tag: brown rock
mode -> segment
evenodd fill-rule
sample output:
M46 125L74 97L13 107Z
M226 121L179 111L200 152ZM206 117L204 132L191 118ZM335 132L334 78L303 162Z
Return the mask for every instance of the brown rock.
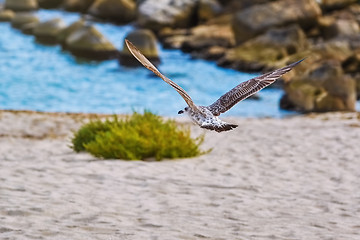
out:
M56 8L60 6L63 2L65 0L37 0L38 2L39 7L41 8L45 8L49 9L52 8Z
M335 111L354 111L356 102L355 81L349 76L344 74L339 61L329 60L328 61L312 62L306 64L306 59L304 62L307 68L307 70L301 74L297 74L291 81L286 82L284 88L286 96L282 101L282 107L286 106L292 106L299 111L312 112ZM286 99L291 103L284 103Z
M69 11L82 12L86 12L94 2L96 0L64 0L63 7L64 5L65 10Z
M20 29L25 25L31 23L38 23L39 21L39 20L35 15L28 13L18 13L13 17L11 21L11 25L15 28L19 28Z
M166 27L179 28L183 28L195 25L196 21L196 13L197 1L191 0L174 1L172 0L145 0L138 6L138 17L137 21L140 26L156 31L160 30L162 28Z
M218 61L218 65L222 66L235 68L244 71L258 71L277 67L276 62L288 56L304 50L308 47L306 36L302 29L296 25L292 25L284 28L272 29L261 35L233 49L229 50L223 58Z
M360 33L360 28L358 22L354 19L337 19L333 17L330 16L326 16L319 19L319 27L321 34L322 37L327 40L333 38L344 36L356 35L356 34Z
M160 63L159 53L157 47L157 40L153 32L147 29L139 29L131 32L125 37L134 44L146 57L156 65ZM125 43L121 52L120 50L119 57L119 63L123 65L130 66L142 66L133 56L130 52Z
M89 59L100 60L111 59L116 57L118 52L114 45L101 34L95 27L91 26L86 26L81 28L74 32L69 36L66 39L64 47L75 55L80 57L84 57Z
M136 14L136 6L133 0L95 0L95 1L91 6L88 12L92 15L101 18L107 19L121 23L127 23L131 21L135 20Z
M321 8L327 11L331 10L340 9L348 6L352 4L357 2L357 0L319 0Z
M59 18L55 18L38 24L34 27L33 32L37 40L37 41L48 44L54 44L58 41L57 37L60 33L65 27L66 26L62 19Z
M294 0L281 0L283 1L278 1L260 5L256 5L241 11L235 14L233 22L233 27L237 44L240 44L262 33L271 28L287 25L293 23L298 23L301 27L306 29L316 25L316 20L321 14L321 10L317 3L313 0L304 0L300 1Z
M36 0L6 0L5 3L5 9L9 9L15 11L32 11L37 9L38 8L38 4Z
M57 36L57 41L61 43L62 45L65 44L66 39L73 33L80 29L85 27L85 21L82 19L80 19L80 20L73 23L67 27L62 30Z
M198 7L198 13L197 13L199 21L201 22L205 22L208 20L212 19L218 15L222 11L222 7L221 6L217 0L199 0Z
M11 21L12 19L15 15L15 13L11 10L0 10L0 22L4 22Z

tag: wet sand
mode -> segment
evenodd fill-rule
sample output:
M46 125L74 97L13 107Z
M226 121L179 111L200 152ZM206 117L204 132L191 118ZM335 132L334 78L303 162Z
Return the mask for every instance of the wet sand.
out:
M72 131L76 130L87 115L49 114L26 112L0 111L0 239L170 239L353 239L360 239L360 115L356 113L334 113L300 116L283 119L260 119L232 118L226 120L241 125L236 130L220 134L203 130L193 125L185 119L177 119L183 124L189 124L195 136L206 131L204 149L213 148L211 153L195 158L156 162L99 160L86 153L76 154L69 148Z

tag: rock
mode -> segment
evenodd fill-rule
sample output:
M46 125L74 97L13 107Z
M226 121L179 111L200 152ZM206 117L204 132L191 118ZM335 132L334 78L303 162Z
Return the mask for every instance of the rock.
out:
M355 81L349 76L344 74L339 61L334 60L316 61L310 61L306 66L306 71L302 74L295 75L291 81L285 83L284 88L286 95L282 100L281 107L293 107L296 111L309 112L340 111L355 111L356 98L355 85Z
M112 43L103 36L95 27L91 26L86 26L81 28L74 32L68 37L66 39L64 47L66 49L73 53L75 56L82 57L95 60L100 60L111 59L116 58L117 54L117 50Z
M58 40L57 41L57 37L59 34L65 27L66 26L63 20L59 18L56 18L51 20L37 24L33 30L33 33L38 41L42 43L51 44L56 44Z
M38 7L38 5L37 0L5 0L5 9L9 9L15 11L32 11L37 9Z
M34 15L29 13L19 13L14 16L15 17L11 20L11 24L14 28L18 28L20 29L25 25L31 23L39 23L39 19Z
M92 15L101 18L121 23L127 23L132 21L135 20L136 14L136 6L133 0L96 0L91 6L88 12Z
M284 28L271 29L265 33L233 49L229 50L223 58L218 61L219 66L231 67L239 70L252 72L255 71L260 71L266 69L276 68L276 62L288 56L304 50L308 48L308 44L305 33L303 31L298 25L292 25Z
M210 58L221 55L218 50L233 47L235 43L234 36L231 26L230 21L222 17L213 19L205 24L194 27L190 29L177 29L165 28L160 31L159 35L162 40L164 47L175 48L180 48L186 52L191 52L193 56L199 57ZM213 54L208 49L215 47L219 47L216 54Z
M344 8L352 4L357 2L357 0L319 0L321 8L325 10L326 11L336 10Z
M181 49L186 52L197 52L202 51L213 46L230 47L234 46L234 36L230 25L200 25L191 29L190 34L183 42L181 46Z
M320 19L319 20L319 27L321 34L322 37L327 40L333 38L341 36L346 36L355 35L359 33L360 33L360 28L358 22L354 19L336 19L333 17L327 16Z
M85 21L82 19L80 19L80 20L73 23L67 27L62 30L57 36L57 41L64 45L67 38L73 33L79 30L80 29L85 27Z
M197 1L191 0L174 1L172 0L144 0L138 8L138 17L137 21L140 26L156 31L157 31L164 27L181 28L185 28L196 24L196 15Z
M317 3L313 0L304 0L300 1L294 0L282 0L254 6L238 12L234 15L233 28L237 44L240 44L262 33L271 28L287 25L294 23L300 24L301 28L307 29L314 26L317 22L316 20L321 14L321 10Z
M160 63L160 60L157 47L157 40L153 32L147 29L139 29L131 32L125 37L134 44L148 59L156 65ZM142 66L133 56L129 51L125 43L121 52L120 50L119 57L119 64L127 66Z
M33 33L34 28L40 23L37 22L31 22L26 24L22 26L21 25L20 31L21 29L22 33L30 35L34 34Z
M358 51L354 53L342 62L342 67L346 73L350 73L354 74L359 72L360 68L360 50L358 50Z
M197 12L198 11L197 15L200 22L205 22L208 20L212 19L218 15L222 11L222 7L221 6L217 0L199 0L198 8Z
M90 7L95 1L96 0L64 0L63 7L64 5L65 10L69 11L80 12L87 12L87 11Z
M273 0L240 0L242 1L236 0L229 0L223 1L225 0L219 0L219 2L223 5L225 13L226 12L230 12L232 13L241 10L245 9L254 5L263 4L269 2Z
M15 15L15 13L11 10L0 10L0 22L4 22L11 21L12 19Z
M63 2L65 0L38 0L38 4L40 8L47 8L45 9L55 8L59 7Z

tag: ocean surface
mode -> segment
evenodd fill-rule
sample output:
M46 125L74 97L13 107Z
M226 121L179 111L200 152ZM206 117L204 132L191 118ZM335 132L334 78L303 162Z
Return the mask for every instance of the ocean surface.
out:
M159 78L143 67L131 68L122 66L115 60L100 62L85 62L75 58L70 53L62 51L60 46L47 46L37 43L33 36L26 35L11 27L9 23L0 23L0 109L30 110L58 112L113 113L120 114L147 109L164 116L175 116L179 110L184 108L186 104L177 92ZM192 59L189 55L177 50L165 50L159 45L160 58L162 62L159 66L160 71L184 88L198 105L209 105L229 90L241 82L258 75L239 72L235 70L220 68L215 63L198 59ZM226 115L231 116L262 117L281 117L295 112L279 110L279 101L283 90L271 88L266 88L259 93L260 100L246 100L233 107ZM96 27L120 50L123 46L123 40L127 33L133 29L131 25L121 26L105 23L95 23ZM37 15L42 21L56 17L60 17L68 24L78 20L80 15L76 13L70 13L57 10L38 10Z

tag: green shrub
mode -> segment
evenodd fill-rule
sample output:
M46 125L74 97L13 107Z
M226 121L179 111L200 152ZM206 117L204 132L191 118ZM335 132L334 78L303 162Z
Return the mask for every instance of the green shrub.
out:
M155 115L150 112L145 111L144 114L135 113L130 117L120 120L115 117L112 121L108 120L104 122L100 120L91 121L80 128L74 135L72 148L76 151L87 151L97 157L108 159L120 159L135 160L151 158L158 160L165 158L181 158L198 156L207 152L202 151L198 148L202 143L204 139L204 134L194 140L190 136L190 129L178 128L175 122L171 120L165 121L160 117Z

